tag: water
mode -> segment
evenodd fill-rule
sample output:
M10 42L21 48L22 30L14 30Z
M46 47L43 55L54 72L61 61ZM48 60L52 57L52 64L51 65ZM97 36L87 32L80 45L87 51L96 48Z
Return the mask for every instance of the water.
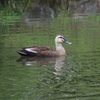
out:
M10 22L8 18L6 24L1 22L0 27L0 52L1 50L0 57L0 100L58 100L56 99L63 100L99 100L100 98L100 67L99 69L100 63L100 36L99 34L100 18L99 14L95 13L91 16L82 16L81 18L77 18L72 16L66 16L63 12L58 14L60 17L55 18L54 21L52 19L49 24L48 21L43 23L39 22L36 24L31 26L20 19L24 16ZM49 46L54 48L55 47L54 43L54 39L57 34L63 34L71 43L72 41L72 45L63 44L67 52L67 55L62 57L43 58L21 57L16 52L16 50L18 50L24 47L36 45L40 45Z

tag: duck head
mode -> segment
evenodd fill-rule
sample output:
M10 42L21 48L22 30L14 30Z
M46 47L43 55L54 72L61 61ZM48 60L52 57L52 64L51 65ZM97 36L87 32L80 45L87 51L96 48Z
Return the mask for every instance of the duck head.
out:
M66 40L63 35L57 35L55 39L55 43L61 44L62 43L72 44L72 43Z

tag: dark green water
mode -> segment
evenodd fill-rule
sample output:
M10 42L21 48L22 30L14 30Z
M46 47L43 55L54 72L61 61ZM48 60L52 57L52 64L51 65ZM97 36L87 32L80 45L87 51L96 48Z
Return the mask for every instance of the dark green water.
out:
M31 27L26 24L22 21L21 22L20 18L15 21L13 21L9 22L9 18L6 24L2 23L0 23L0 100L100 100L100 16L98 15L88 17L84 17L80 19L74 19L70 17L66 16L62 14L62 16L60 17L55 18L53 22L49 23L37 24L38 27ZM50 58L35 58L37 59L29 58L20 58L20 55L19 55L15 52L23 47L36 45L40 45L49 46L54 48L55 47L54 43L54 39L57 34L63 34L71 43L72 41L72 45L63 44L68 54L64 57Z

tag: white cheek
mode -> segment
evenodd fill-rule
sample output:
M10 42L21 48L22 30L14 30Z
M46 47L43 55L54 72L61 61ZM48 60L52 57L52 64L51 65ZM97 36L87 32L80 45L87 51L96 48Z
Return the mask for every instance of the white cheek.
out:
M61 43L62 41L63 43L63 39L62 39L57 40Z

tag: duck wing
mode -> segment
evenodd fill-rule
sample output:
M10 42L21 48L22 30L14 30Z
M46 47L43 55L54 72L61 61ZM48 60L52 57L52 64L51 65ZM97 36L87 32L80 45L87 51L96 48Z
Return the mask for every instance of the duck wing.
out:
M20 55L22 55L22 56L45 56L48 55L49 56L51 52L54 52L55 50L52 48L47 46L33 46L33 47L26 47L21 50L17 51L17 53L19 53ZM49 53L49 54L48 54Z

